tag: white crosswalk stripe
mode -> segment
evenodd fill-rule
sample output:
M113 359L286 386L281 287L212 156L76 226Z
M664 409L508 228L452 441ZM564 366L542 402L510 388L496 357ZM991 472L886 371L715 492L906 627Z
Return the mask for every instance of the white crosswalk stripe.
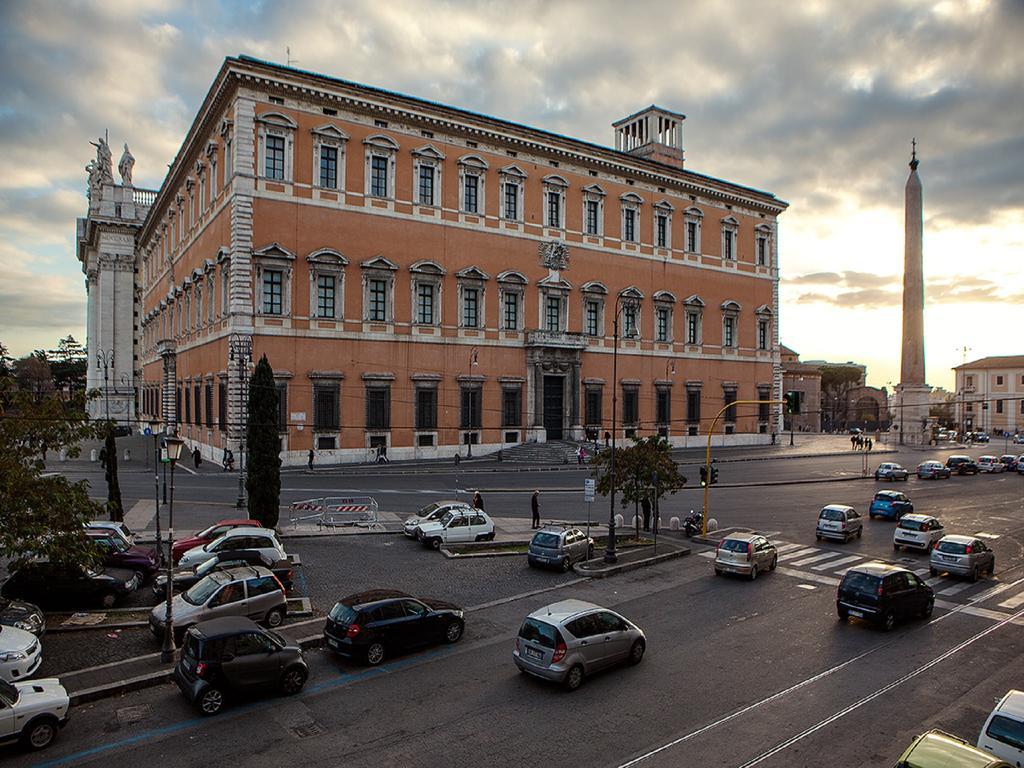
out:
M803 545L791 543L784 543L786 544L779 543L776 547L778 553L780 554L793 551L795 549L800 549Z
M1024 592L1015 596L998 604L1000 608L1005 608L1009 610L1015 610L1024 604Z
M806 565L828 559L839 557L842 553L834 552L826 552L817 555L792 562L790 565L796 567Z
M779 561L784 561L809 555L821 551L817 548L814 547L810 548L805 548L779 556Z
M973 585L969 582L961 582L942 590L938 590L936 594L943 595L954 595L967 589Z
M860 555L852 555L850 556L846 556L836 560L822 564L813 566L811 570L822 571L844 564L849 564L862 559Z

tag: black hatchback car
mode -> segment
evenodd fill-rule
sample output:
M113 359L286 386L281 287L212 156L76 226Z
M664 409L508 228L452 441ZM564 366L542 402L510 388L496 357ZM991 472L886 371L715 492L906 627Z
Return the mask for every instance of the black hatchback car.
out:
M945 466L954 474L965 475L976 475L979 473L979 468L976 462L968 456L964 455L954 455L947 458Z
M300 647L287 641L277 633L263 628L245 617L224 617L196 623L186 631L181 654L174 671L175 681L187 698L206 716L220 712L229 696L255 691L277 691L291 696L301 691L308 677L308 667Z
M324 639L326 646L340 654L363 661L372 666L379 665L389 655L426 645L443 642L454 643L461 639L464 629L464 611L456 606L446 602L429 599L418 599L401 592L388 590L378 590L351 595L336 603L330 613L325 626Z
M43 561L36 561L25 564L9 577L0 588L0 594L5 598L29 601L45 609L93 607L111 608L120 600L139 586L139 579L133 571L113 568L96 567L91 569L77 566L69 566Z
M898 621L914 617L930 618L934 607L934 594L932 588L926 584L914 573L908 569L880 562L871 562L851 568L844 576L837 593L837 612L840 620L845 621L852 617L871 621L890 631Z

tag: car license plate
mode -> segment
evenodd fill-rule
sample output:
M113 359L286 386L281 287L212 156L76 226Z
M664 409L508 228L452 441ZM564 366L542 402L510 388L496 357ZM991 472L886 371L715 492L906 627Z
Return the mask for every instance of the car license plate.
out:
M864 614L862 611L856 610L850 610L849 615L854 617L857 618L864 618Z
M941 556L943 561L951 562L955 562L956 561L956 557L955 556L947 555L943 555Z
M340 646L339 645L338 641L332 638L328 638L328 644L332 647L337 648Z
M525 648L526 656L529 658L539 660L543 658L543 654L538 650L532 647L526 646Z

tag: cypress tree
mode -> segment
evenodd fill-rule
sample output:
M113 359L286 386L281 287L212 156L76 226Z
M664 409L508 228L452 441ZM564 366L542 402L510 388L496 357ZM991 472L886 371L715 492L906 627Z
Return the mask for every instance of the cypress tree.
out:
M248 497L248 510L250 518L260 521L264 527L273 528L278 524L280 497L280 465L278 423L278 397L271 366L264 354L256 365L249 383L246 444L248 467L246 486Z

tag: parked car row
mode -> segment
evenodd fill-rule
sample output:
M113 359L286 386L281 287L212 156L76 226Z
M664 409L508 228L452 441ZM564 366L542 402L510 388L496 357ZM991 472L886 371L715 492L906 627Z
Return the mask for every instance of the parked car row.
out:
M493 540L495 534L493 520L482 510L473 508L464 502L454 501L444 501L429 504L403 523L403 532L408 537L416 539L425 545L436 550L443 545Z

